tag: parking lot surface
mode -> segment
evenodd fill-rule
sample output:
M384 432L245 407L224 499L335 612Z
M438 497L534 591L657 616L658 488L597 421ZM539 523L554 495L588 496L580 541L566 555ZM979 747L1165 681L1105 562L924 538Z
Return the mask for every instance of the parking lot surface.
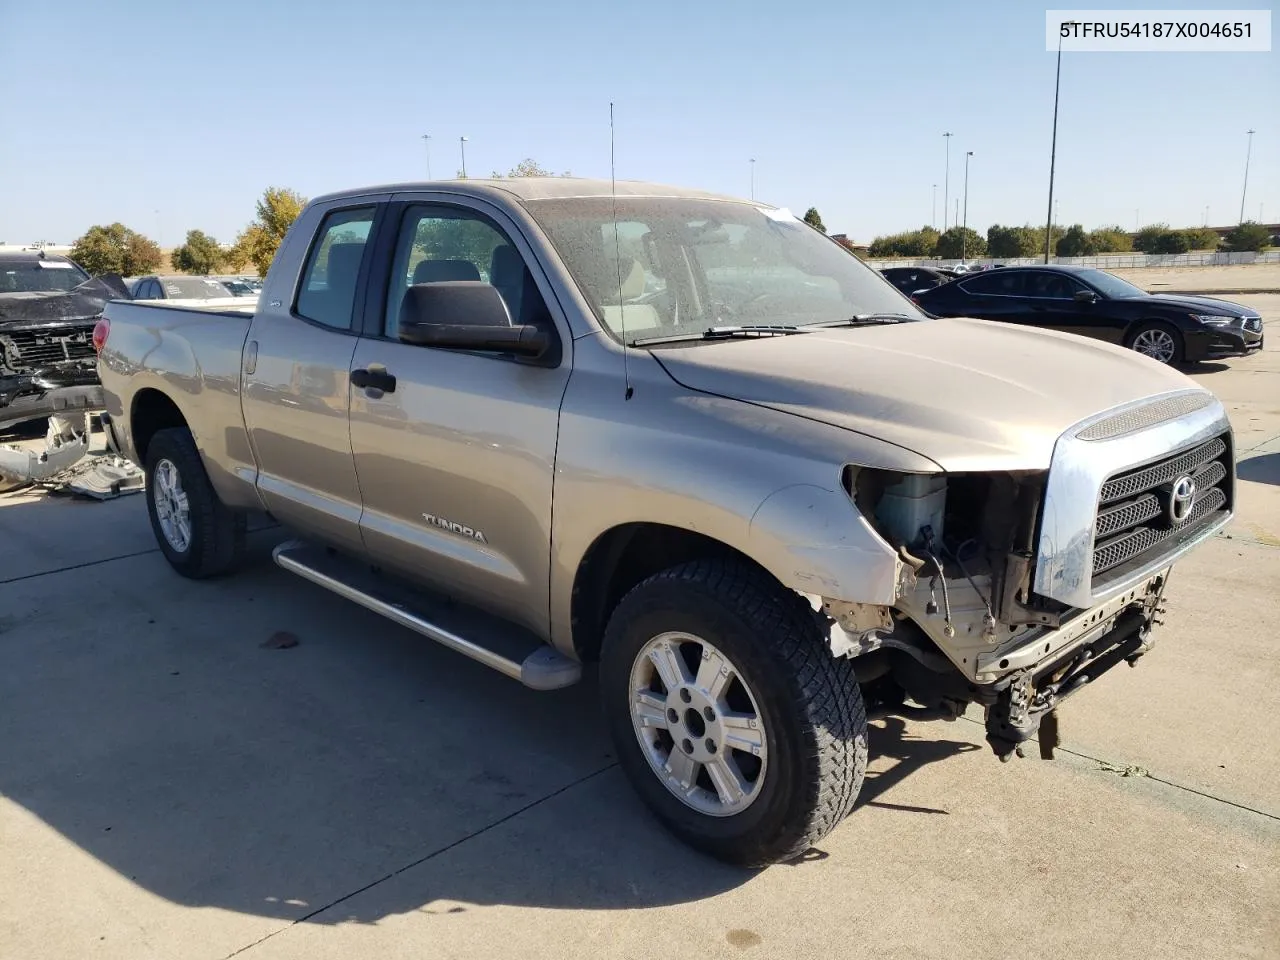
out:
M980 716L927 724L890 719L873 724L871 768L858 811L803 862L756 872L732 870L689 851L657 827L623 781L601 727L592 679L561 693L535 693L272 566L268 551L284 534L271 527L252 533L252 565L233 578L193 584L172 573L154 546L141 496L100 504L25 494L0 495L0 958L37 958L622 957L995 957L1280 958L1280 452L1280 337L1262 354L1193 371L1230 409L1241 459L1238 522L1179 565L1170 584L1168 619L1154 651L1135 669L1116 669L1064 706L1058 758L997 762L984 743ZM1280 294L1240 296L1280 331Z

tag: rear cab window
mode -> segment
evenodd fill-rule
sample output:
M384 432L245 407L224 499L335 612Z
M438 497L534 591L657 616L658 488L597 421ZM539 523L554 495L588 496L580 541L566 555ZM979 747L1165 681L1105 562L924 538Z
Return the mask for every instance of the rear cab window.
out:
M361 270L369 245L370 234L377 207L370 205L331 211L323 220L307 257L294 311L301 318L339 330L352 330L356 292Z

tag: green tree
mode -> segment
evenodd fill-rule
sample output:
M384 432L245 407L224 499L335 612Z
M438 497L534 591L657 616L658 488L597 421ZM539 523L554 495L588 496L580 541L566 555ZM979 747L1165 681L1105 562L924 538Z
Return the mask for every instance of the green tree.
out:
M818 211L815 207L810 207L805 213L803 217L803 221L821 232L826 233L826 228Z
M972 228L953 226L937 238L936 253L941 259L978 258L985 256L987 247L986 240Z
M1068 228L1062 237L1057 240L1055 247L1055 255L1059 257L1076 257L1090 255L1095 252L1088 235L1081 224L1076 224Z
M115 221L109 225L95 225L76 241L70 256L92 275L115 274L130 276L147 273L156 269L161 261L161 251L155 242Z
M187 232L185 243L171 252L170 259L174 268L184 273L205 275L217 272L224 260L223 252L216 240L197 229Z
M554 176L567 177L573 176L569 171L559 174L555 174L551 171L543 167L531 158L526 158L519 163L505 175L506 178L540 177L550 177ZM501 179L505 177L497 171L493 171L492 179Z
M236 243L220 249L221 262L224 267L233 272L238 273L245 267L248 261L246 251Z
M1006 227L996 224L987 229L987 255L996 258L1010 258L1031 257L1043 252L1043 230L1038 233L1030 226Z
M1184 231L1189 243L1191 250L1200 251L1216 251L1220 243L1220 238L1216 230L1205 228L1190 228Z
M237 254L255 265L260 276L265 276L284 236L307 202L300 194L286 188L268 187L256 205L256 218L236 239Z
M1091 245L1095 253L1129 252L1133 250L1133 242L1128 232L1119 226L1104 226L1091 231L1089 235Z
M1152 254L1172 254L1185 253L1191 249L1191 242L1186 231L1171 230L1165 222L1146 226L1139 230L1134 241L1135 247L1143 253Z
M1266 227L1254 221L1245 221L1229 232L1225 240L1225 248L1231 252L1243 252L1254 251L1261 252L1271 245L1271 237Z
M904 257L917 258L926 258L934 255L939 234L935 229L928 225L919 230L877 237L873 240L868 249L868 255L874 258Z

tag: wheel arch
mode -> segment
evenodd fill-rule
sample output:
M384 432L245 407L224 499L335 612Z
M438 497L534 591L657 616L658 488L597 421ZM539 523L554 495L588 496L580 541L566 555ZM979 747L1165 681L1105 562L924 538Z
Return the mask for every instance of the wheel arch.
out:
M163 429L179 427L190 428L189 422L179 407L167 393L152 387L145 387L137 392L132 400L129 420L131 441L139 463L146 464L148 445L157 432Z
M1130 347L1141 330L1149 326L1159 326L1171 330L1179 340L1185 339L1183 332L1175 322L1167 318L1158 316L1145 316L1135 320L1128 325L1125 331L1123 343L1125 347Z
M583 662L596 662L609 616L630 589L648 577L672 566L698 559L731 559L757 569L782 586L768 570L740 550L718 539L683 528L654 522L628 522L613 527L597 536L578 564L573 581L571 601L571 634L574 651Z

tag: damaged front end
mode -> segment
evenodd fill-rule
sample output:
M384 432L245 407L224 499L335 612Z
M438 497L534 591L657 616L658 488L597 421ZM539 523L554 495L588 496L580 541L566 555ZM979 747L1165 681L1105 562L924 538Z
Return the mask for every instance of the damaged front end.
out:
M108 300L130 298L122 278L110 275L89 280L67 291L0 292L0 430L32 419L100 409L103 401L92 340L93 329Z
M955 718L972 703L983 706L988 743L1005 760L1038 735L1045 756L1056 742L1056 709L1064 700L1120 663L1133 664L1151 648L1174 561L1230 521L1234 496L1233 446L1224 410L1211 398L1178 395L1086 421L1064 434L1048 471L915 475L852 467L845 470L845 488L861 513L903 561L903 573L895 602L889 607L817 596L808 598L829 629L832 655L851 657L871 711L896 712L908 697L930 716Z
M105 499L142 488L140 473L116 454L84 460L90 448L91 414L102 409L103 399L92 332L108 300L130 298L122 278L110 275L88 280L68 290L0 290L0 431L47 417L49 422L42 450L15 444L0 445L0 492L34 484Z

